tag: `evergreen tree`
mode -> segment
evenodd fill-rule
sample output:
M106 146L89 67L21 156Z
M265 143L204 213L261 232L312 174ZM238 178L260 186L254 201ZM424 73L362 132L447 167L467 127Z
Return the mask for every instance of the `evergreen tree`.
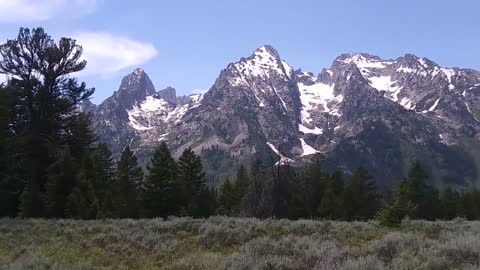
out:
M242 164L238 169L236 175L236 179L233 185L233 191L234 202L232 206L233 213L234 215L238 215L240 211L241 203L241 202L247 191L247 190L251 183L250 177L246 169Z
M317 210L319 206L323 196L325 189L327 185L327 175L322 171L321 164L323 160L323 156L319 155L316 155L313 160L313 162L308 165L307 170L305 177L306 187L306 196L308 203L308 211L310 216L315 216L318 214Z
M93 154L93 158L95 166L96 176L96 182L95 192L100 204L100 208L97 214L97 218L113 217L115 212L113 197L114 188L115 172L114 164L111 151L106 144L100 143L95 147Z
M276 166L276 171L272 172L272 177L274 181L272 198L273 198L273 216L277 218L287 218L291 214L301 217L305 215L304 211L299 209L300 208L305 208L304 204L296 200L294 207L298 208L295 211L291 211L292 209L292 205L290 205L292 202L292 190L297 189L298 194L303 191L296 173L293 167L288 164L285 164Z
M113 215L112 198L109 190L112 186L113 170L109 150L103 145L99 145L96 149L84 157L80 171L78 175L78 180L69 197L68 202L68 216L71 217L85 219L92 219L102 217L110 217Z
M402 180L404 181L400 181L395 185L391 199L376 215L376 219L379 220L380 224L386 226L398 226L402 221L406 217L412 217L416 211L416 205L413 204L409 196L409 188L407 184L407 180Z
M193 216L198 217L203 217L203 218L211 216L216 211L214 210L218 208L216 201L217 196L214 189L211 189L207 187L203 187L199 192L195 199L195 205L196 203L195 210L197 212L194 212Z
M226 179L221 185L219 189L219 195L218 199L219 209L217 210L218 214L225 215L233 216L234 215L233 211L235 203L236 197L234 188L234 184L228 179Z
M416 206L414 216L413 218L426 219L432 220L440 216L440 206L439 193L437 189L427 184L428 176L421 166L419 162L416 162L412 167L409 172L406 183L407 187L408 197L412 204Z
M181 196L179 183L177 181L177 165L164 141L156 149L151 160L151 164L148 168L148 174L145 181L144 204L144 209L147 217L165 217L178 214L179 206L180 203L179 198Z
M81 160L87 155L95 149L94 144L96 137L91 127L91 114L82 112L81 113L75 114L69 117L67 123L69 128L64 138L63 144L69 145L71 150L72 156L79 160Z
M23 188L23 183L21 175L22 168L22 164L20 164L19 156L15 154L17 149L16 145L15 134L12 132L10 124L12 111L12 106L14 103L14 98L11 92L0 85L0 216L16 216L18 211L19 203L19 197Z
M120 218L137 218L139 215L139 209L138 194L139 188L142 184L143 180L143 171L139 166L136 157L129 147L126 147L123 151L120 159L117 165L116 187L115 202L116 216Z
M273 181L271 176L267 173L267 169L261 160L254 160L251 166L251 183L248 187L246 193L242 198L240 214L241 216L250 217L258 217L262 218L271 217L273 214L273 206L272 191Z
M365 220L373 217L379 208L379 204L380 204L375 184L368 173L363 167L358 167L353 173L348 182L345 186L341 201L342 202L343 218L346 220Z
M331 174L328 180L328 189L329 187L335 196L339 196L343 191L344 187L343 175L341 171L335 171L335 172Z
M240 215L242 201L250 185L250 178L245 167L242 164L237 171L236 176L234 181L230 181L230 179L226 179L219 188L218 205L217 213L225 215L236 216Z
M339 217L338 211L337 208L337 204L339 203L339 199L334 193L333 189L331 188L327 188L322 199L318 208L318 216L328 219L335 219Z
M470 220L475 220L480 218L480 191L476 189L472 189L474 190L466 191L461 195L460 200L460 208L459 212L462 212L458 215L465 217Z
M292 183L288 209L288 219L296 219L305 218L309 217L308 201L305 198L305 193L303 189L299 178L296 178Z
M65 212L67 205L68 197L72 191L76 183L77 172L77 168L75 168L75 162L71 155L70 148L67 146L58 151L55 162L50 166L46 185L46 189L43 196L44 203L47 217L58 217L62 218L66 216Z
M450 187L449 187L444 190L441 198L442 204L443 214L443 218L448 219L452 219L460 215L461 214L460 207L460 194L455 190Z
M343 185L344 185L342 177L342 172L337 171L328 177L328 182L321 200L317 210L318 216L329 219L337 219L341 217L342 213L339 205L341 202L341 195L343 191Z
M69 74L81 71L86 65L86 61L81 61L82 49L73 39L61 38L57 43L40 28L32 30L21 28L16 39L8 41L0 47L0 73L8 76L7 86L15 95L15 109L14 118L11 122L11 129L15 132L18 143L17 155L22 157L22 163L26 182L21 198L21 211L23 216L40 216L43 212L43 202L41 194L45 191L48 174L47 169L55 161L59 146L63 145L70 129L69 124L69 116L75 115L76 104L87 98L93 93L93 89L87 89L84 83L79 84L75 78L70 78Z
M182 186L182 194L184 212L191 216L197 217L201 215L203 211L199 205L199 201L201 198L200 194L205 194L206 185L205 174L200 157L195 154L191 148L186 148L179 159L178 164L179 179Z

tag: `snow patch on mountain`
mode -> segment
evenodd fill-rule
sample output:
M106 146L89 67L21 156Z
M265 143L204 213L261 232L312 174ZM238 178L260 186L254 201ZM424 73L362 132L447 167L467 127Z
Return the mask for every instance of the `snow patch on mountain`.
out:
M409 99L405 97L400 101L400 105L402 105L405 109L409 110L413 110L415 107L414 103Z
M428 110L429 111L434 111L438 105L439 102L441 98L438 98L435 102Z
M368 78L371 86L378 90L384 90L390 92L395 92L399 87L394 85L398 82L392 80L391 76L379 76L377 77L372 77Z
M285 164L292 163L295 161L283 155L272 143L268 142L267 143L267 144L272 150L276 155L280 157L280 159L277 163L276 161L276 165L280 165Z
M307 127L302 124L299 124L299 131L305 134L314 134L319 135L323 134L323 129L317 128L319 127L315 127L312 129Z
M312 120L310 113L311 110L317 109L320 105L324 112L327 112L335 115L339 115L336 105L337 105L343 101L343 95L334 96L334 84L315 83L311 85L309 85L299 82L298 84L298 88L300 92L300 98L302 105L301 115L302 123L310 123Z
M479 119L476 118L469 105L466 101L465 104L469 113L471 114L475 121L480 122Z
M455 71L454 69L446 68L441 68L441 70L447 78L448 84L449 82L448 88L449 86L449 90L454 90L455 88L455 87L452 83L452 77L455 76Z
M271 71L276 72L279 74L283 74L288 77L288 75L292 68L288 66L288 64L281 62L286 73L285 75L282 69L277 62L276 56L271 53L265 46L264 46L257 49L250 58L241 61L234 64L235 67L238 71L243 77L268 77Z
M377 77L372 77L368 78L371 86L376 89L380 91L382 90L388 92L388 98L395 102L398 102L398 96L401 91L403 87L395 84L398 84L398 82L392 80L391 76L379 76Z
M281 62L284 68L286 74L289 79L292 79L292 75L294 70L289 64L282 60Z
M168 113L170 107L168 102L160 98L156 98L152 96L147 96L145 100L138 105L140 106L134 105L131 110L127 110L129 122L131 126L136 130L141 131L149 130L153 128L150 124L150 119L154 116Z
M168 107L168 101L167 103L164 99L158 98L156 98L152 96L147 96L145 101L141 102L139 110L140 110L144 112L148 112L157 111L161 109L166 109L164 108Z
M315 154L320 152L318 151L311 146L307 144L303 138L300 138L301 143L303 152L302 155L303 156L304 156Z
M399 72L408 73L413 73L417 72L417 70L412 68L406 67L400 66L402 67L400 67L395 71Z
M350 56L350 57L343 60L340 60L341 62L349 64L350 63L354 63L360 70L366 68L364 69L373 68L384 68L393 63L389 61L380 61L376 59L370 58L368 58L361 54L354 54Z

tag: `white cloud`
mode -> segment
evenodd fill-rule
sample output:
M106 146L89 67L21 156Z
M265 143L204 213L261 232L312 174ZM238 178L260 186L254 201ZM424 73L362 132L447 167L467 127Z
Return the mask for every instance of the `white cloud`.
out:
M146 63L157 55L157 51L152 44L134 40L127 37L119 36L104 32L84 32L71 35L83 48L83 58L88 61L86 68L79 75L83 76L94 75L109 76L116 72L129 67L136 67Z
M2 13L0 17L0 23L32 22L49 20L54 17L74 17L88 14L96 10L99 5L104 1L102 0L0 0L0 9Z

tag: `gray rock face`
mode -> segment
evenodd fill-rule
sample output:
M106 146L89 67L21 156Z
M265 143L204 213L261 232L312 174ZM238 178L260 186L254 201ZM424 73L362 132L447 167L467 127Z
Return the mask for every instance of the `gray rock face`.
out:
M162 98L163 99L169 103L175 105L177 104L177 97L175 88L169 87L165 88L165 89L158 91L157 96L158 98Z
M145 160L159 141L166 140L177 158L186 147L191 147L204 158L206 170L216 176L228 175L241 163L248 164L254 158L260 158L268 162L300 164L316 153L323 153L327 158L324 166L329 169L339 168L348 172L361 165L367 168L381 185L387 185L403 176L412 162L419 159L431 173L437 185L471 185L478 176L480 161L477 154L480 149L480 73L474 70L442 67L427 59L409 55L392 60L386 60L367 54L344 54L335 59L331 67L322 71L318 76L294 69L281 59L277 51L270 46L262 46L250 56L228 66L224 69L208 92L185 97L176 97L175 89L169 88L156 92L147 75L138 69L123 79L119 90L95 110L95 130L117 153L126 143L131 144L141 159Z

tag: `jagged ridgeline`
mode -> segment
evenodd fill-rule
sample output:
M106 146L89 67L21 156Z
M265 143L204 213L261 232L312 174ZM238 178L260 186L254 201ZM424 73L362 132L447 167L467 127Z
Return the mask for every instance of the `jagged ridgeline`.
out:
M405 175L410 165L417 159L423 164L438 186L451 185L467 186L476 185L480 168L480 101L480 73L474 70L441 67L429 59L408 55L390 61L366 54L344 54L335 59L331 67L316 75L295 69L282 59L272 46L263 46L254 51L252 55L228 66L222 71L213 85L206 93L179 97L173 88L156 91L147 74L141 68L126 76L116 92L97 107L88 102L83 105L85 109L94 113L94 130L112 149L117 156L126 144L130 146L144 163L160 141L166 141L176 158L189 146L202 157L208 174L220 177L230 174L241 164L247 164L256 157L273 164L278 162L296 164L306 163L317 152L327 157L324 164L327 170L337 168L351 173L357 166L364 166L375 178L380 186L388 186Z

